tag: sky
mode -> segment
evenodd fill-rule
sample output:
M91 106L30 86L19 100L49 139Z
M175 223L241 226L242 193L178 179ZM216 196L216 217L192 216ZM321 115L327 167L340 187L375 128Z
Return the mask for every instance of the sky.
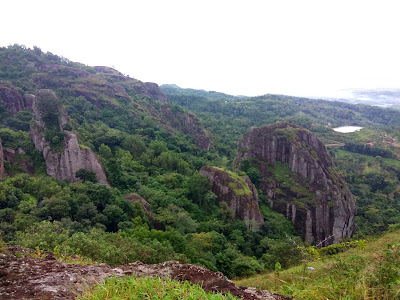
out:
M301 96L338 96L352 88L400 88L400 40L398 31L400 27L400 1L340 0L330 1L290 0L249 0L245 1L205 0L200 1L184 0L109 1L73 0L3 0L1 4L0 32L0 46L18 44L30 47L36 46L57 55L92 66L101 65L113 67L125 74L143 81L149 81L161 84L176 84L181 87L211 90L237 95L253 96L272 93Z

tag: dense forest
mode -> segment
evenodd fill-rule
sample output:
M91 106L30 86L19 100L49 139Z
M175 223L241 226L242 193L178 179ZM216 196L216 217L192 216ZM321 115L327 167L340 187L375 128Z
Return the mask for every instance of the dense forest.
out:
M299 125L313 132L326 144L346 145L328 148L338 169L356 198L357 211L355 236L361 238L382 233L392 224L399 224L400 194L398 187L400 172L399 152L395 144L387 142L387 137L399 139L400 111L375 107L274 95L255 97L237 97L215 92L182 89L172 85L160 87L168 102L159 102L144 92L145 85L114 70L103 72L98 68L76 63L36 48L31 49L16 45L0 49L0 82L8 89L6 84L11 84L20 95L33 94L40 89L51 89L56 93L59 103L43 103L42 117L48 125L44 135L52 150L61 148L67 131L73 132L78 136L80 149L90 149L96 153L104 169L110 186L98 183L95 173L82 169L76 174L82 182L69 182L46 175L46 162L33 143L29 133L33 120L32 112L27 108L12 115L0 98L0 136L2 147L9 153L4 162L5 175L0 181L0 236L4 242L25 247L59 252L63 255L78 255L95 261L116 265L140 260L145 263L157 263L172 259L205 266L214 271L220 271L229 277L250 275L263 270L273 270L278 261L283 269L298 264L302 255L295 243L303 245L291 222L270 208L268 196L258 189L260 209L266 222L258 229L249 228L244 221L234 218L233 212L225 202L217 203L209 181L199 173L200 168L207 165L219 167L242 175L246 174L256 182L258 174L252 167L234 170L238 140L252 127L284 121ZM195 138L161 114L164 109L174 116L190 112L199 119L199 125L211 138L211 146L208 152L198 147ZM334 132L331 128L340 125L356 125L368 128L360 132L346 135ZM137 194L149 204L149 208L129 200L131 194ZM68 122L61 128L61 114L56 114L61 108L68 114ZM128 95L123 94L116 86L122 86ZM375 147L365 146L373 141Z

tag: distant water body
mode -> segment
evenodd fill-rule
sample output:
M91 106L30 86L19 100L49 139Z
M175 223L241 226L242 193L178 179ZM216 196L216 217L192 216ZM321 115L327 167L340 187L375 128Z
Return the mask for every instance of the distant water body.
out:
M334 131L344 133L349 133L358 131L362 129L364 127L352 126L343 126L341 127L333 128Z

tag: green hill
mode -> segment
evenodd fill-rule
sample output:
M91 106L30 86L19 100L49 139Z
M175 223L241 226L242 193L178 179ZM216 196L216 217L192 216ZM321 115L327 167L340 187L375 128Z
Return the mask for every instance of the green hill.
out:
M241 176L247 174L257 188L262 174L249 165L245 172L234 168L238 140L253 127L284 121L296 124L309 130L330 146L328 150L340 173L355 196L358 213L355 218L357 238L381 234L392 225L400 222L398 181L400 177L399 148L397 141L400 137L400 111L374 107L275 95L245 97L181 88L174 85L159 86L129 77L112 68L87 66L39 49L15 45L0 49L0 237L7 243L35 249L58 251L63 255L77 255L113 265L125 264L139 260L145 263L157 263L172 259L204 266L214 271L221 271L228 277L253 275L266 270L272 270L278 260L284 270L301 262L301 253L286 236L303 245L291 222L271 208L269 196L258 190L258 201L265 223L257 229L250 228L244 220L237 218L229 205L212 192L210 182L198 172L204 166L215 166ZM83 163L71 171L75 156L82 157L82 152L100 165L106 177L105 184L99 184L95 172ZM367 128L352 134L335 133L331 128L340 125L359 125ZM50 167L59 171L71 172L70 177L51 176ZM35 106L44 96L55 94L49 105ZM277 170L278 179L288 175ZM38 112L34 108L44 108Z

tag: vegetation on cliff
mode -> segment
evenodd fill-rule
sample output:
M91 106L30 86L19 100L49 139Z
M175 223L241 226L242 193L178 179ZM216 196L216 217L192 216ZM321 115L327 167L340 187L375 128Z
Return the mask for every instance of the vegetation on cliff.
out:
M270 208L270 197L258 190L260 209L266 222L257 230L249 230L245 222L234 217L228 205L219 205L207 179L199 174L201 167L211 165L227 170L243 189L236 188L237 193L248 193L248 185L242 182L233 167L239 138L253 126L263 126L280 120L300 125L318 136L324 144L340 145L354 143L365 145L371 142L394 155L390 158L381 152L356 153L343 150L338 145L328 149L339 171L329 172L334 176L342 176L357 199L356 233L358 237L384 232L391 224L400 223L398 216L400 194L397 189L400 164L396 158L399 154L395 140L399 138L400 112L379 108L272 95L249 98L163 87L170 104L156 85L143 83L109 68L86 66L49 53L43 53L39 48L29 49L16 45L0 49L0 80L7 82L0 89L11 89L19 95L34 94L40 89L53 89L71 120L61 129L77 134L80 149L90 149L98 155L111 187L95 183L92 175L82 170L78 174L83 182L69 182L46 176L46 164L40 152L36 150L28 133L32 119L32 111L20 105L11 113L4 95L0 93L0 134L4 155L4 165L7 176L0 180L0 235L6 243L59 252L66 255L78 254L96 261L117 265L140 260L149 264L172 259L205 266L211 270L223 272L228 277L250 275L263 270L273 270L278 261L284 269L301 262L301 253L287 237L291 237L297 244L303 245L290 221ZM289 188L307 203L315 200L306 190L307 184L297 184L295 176L284 163L271 166L272 175L281 185ZM241 167L258 189L262 185L262 174L251 162L243 160ZM357 133L346 135L334 132L326 126L352 124L371 127ZM64 138L59 136L57 118L49 113L46 117L52 125L46 138L55 145ZM139 203L131 203L123 196L134 193L142 196L150 205L150 212L154 219L149 218ZM189 116L191 123L179 123L180 116ZM195 130L184 130L185 124L191 124ZM284 131L280 135L291 137L293 133ZM209 140L211 135L211 146L208 152ZM250 151L244 148L238 152Z

